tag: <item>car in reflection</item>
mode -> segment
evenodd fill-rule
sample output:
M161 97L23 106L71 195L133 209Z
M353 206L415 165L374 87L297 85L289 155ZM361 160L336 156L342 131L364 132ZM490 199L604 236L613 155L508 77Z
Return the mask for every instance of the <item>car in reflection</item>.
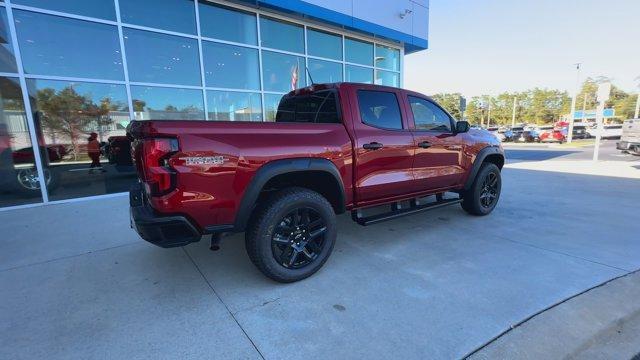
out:
M503 140L506 142L510 142L517 141L520 137L524 131L524 127L522 126L517 126L509 129L504 132L505 139Z
M548 131L541 134L539 138L540 138L540 142L546 142L544 143L553 142L562 143L566 141L567 129L566 127L562 127L560 128L555 128L551 131Z
M64 156L68 154L68 151L65 145L59 144L52 144L46 146L47 158L49 162L57 162L62 160ZM34 161L34 156L33 147L26 147L13 152L13 162L16 164L33 164L35 160Z
M131 143L127 136L112 136L107 139L107 144L105 148L106 155L110 164L120 165L131 166L133 165L131 153Z
M573 139L586 139L590 137L588 132L587 131L587 126L584 124L580 123L576 123L573 127L572 136Z
M529 129L531 130L524 130L521 134L519 138L516 140L519 142L525 142L529 143L536 142L540 142L540 134L537 130L533 129Z
M504 133L500 128L496 126L497 127L488 127L486 130L489 132L500 141L504 141L505 138Z
M613 124L609 125L604 125L601 134L601 139L620 139L622 135L623 129L622 124ZM600 130L596 127L588 128L587 131L589 137L596 137Z

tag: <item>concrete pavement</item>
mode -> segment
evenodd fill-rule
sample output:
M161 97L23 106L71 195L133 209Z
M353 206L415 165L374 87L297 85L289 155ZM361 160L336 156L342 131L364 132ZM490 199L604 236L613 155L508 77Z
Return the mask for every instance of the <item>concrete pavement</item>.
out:
M640 224L635 216L640 198L638 179L548 172L522 169L505 169L503 193L496 211L488 217L470 217L456 206L362 228L345 216L339 217L339 235L334 253L320 273L304 281L282 286L263 277L247 259L241 234L224 239L220 252L211 252L203 242L180 249L159 249L142 241L128 227L127 198L123 197L26 209L0 213L0 341L0 358L224 358L310 358L315 359L334 358L459 358L471 353L515 324L574 295L640 268Z

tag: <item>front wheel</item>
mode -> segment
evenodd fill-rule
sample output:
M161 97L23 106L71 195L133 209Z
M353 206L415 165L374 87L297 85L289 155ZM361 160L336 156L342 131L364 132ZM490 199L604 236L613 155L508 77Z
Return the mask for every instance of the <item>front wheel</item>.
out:
M310 276L320 269L327 260L333 249L336 237L336 221L333 209L329 202L322 196L316 192L302 188L290 188L278 192L260 206L252 220L245 236L246 249L251 260L258 269L266 276L276 281L286 283L298 281Z
M499 199L501 191L501 173L499 168L493 163L483 163L475 178L471 187L463 195L463 199L462 206L464 210L473 215L482 216L487 215L493 211Z

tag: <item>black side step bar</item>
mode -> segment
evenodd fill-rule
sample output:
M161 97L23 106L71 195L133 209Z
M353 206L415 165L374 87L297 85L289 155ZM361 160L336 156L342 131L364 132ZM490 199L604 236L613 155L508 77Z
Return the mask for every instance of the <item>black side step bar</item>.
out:
M356 222L360 225L365 226L417 213L423 211L434 209L450 205L462 203L462 199L444 199L440 196L438 196L438 201L421 205L417 205L416 200L411 200L410 206L404 209L400 209L398 203L393 203L391 207L392 209L390 212L378 214L367 217L362 216L361 210L354 210L351 212L352 220Z

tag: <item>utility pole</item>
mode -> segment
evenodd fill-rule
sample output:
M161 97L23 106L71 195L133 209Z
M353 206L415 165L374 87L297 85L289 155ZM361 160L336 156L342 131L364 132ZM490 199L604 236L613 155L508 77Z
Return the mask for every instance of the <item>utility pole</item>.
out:
M512 113L512 128L515 127L516 110L517 104L517 96L514 96L513 106Z
M571 108L571 113L569 119L569 125L567 137L567 143L572 143L572 135L575 118L575 110L577 98L579 90L579 86L580 74L581 63L577 63L575 64L577 72L576 82L575 93L572 99Z
M640 116L640 92L637 97L637 99L636 103L634 119L638 119Z
M585 93L583 99L582 115L581 116L582 122L586 121L584 120L586 115L585 116L586 111L587 93Z
M491 127L490 126L491 112L491 101L489 101L488 106L488 111L487 124L487 128Z

